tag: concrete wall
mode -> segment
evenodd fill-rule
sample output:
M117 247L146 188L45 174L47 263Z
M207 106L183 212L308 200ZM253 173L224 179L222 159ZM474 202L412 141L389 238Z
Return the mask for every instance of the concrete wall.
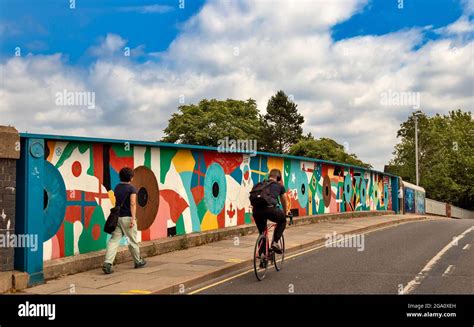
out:
M427 198L426 201L426 213L429 214L437 215L442 216L446 216L446 203L444 203L430 199Z
M11 271L14 267L14 248L10 246L10 235L13 235L15 230L15 204L16 182L16 162L19 157L19 133L12 127L0 126L0 215L0 271Z
M469 211L458 207L452 206L451 207L451 217L453 218L470 219L474 219L474 213L473 211Z
M426 213L429 214L450 217L454 218L467 219L474 219L474 212L470 211L441 202L426 198Z
M281 170L290 208L298 215L377 210L392 210L392 185L398 188L396 177L361 168L303 158L262 154L252 156L248 154L220 153L213 148L152 143L42 136L22 135L25 140L34 138L44 141L43 172L41 178L45 192L41 200L36 200L38 209L43 212L43 260L49 260L105 249L109 235L102 231L105 220L115 202L113 190L119 181L118 172L124 166L134 167L136 172L134 183L138 190L138 238L143 241L252 223L251 209L248 196L253 185L265 178L270 169L277 168Z

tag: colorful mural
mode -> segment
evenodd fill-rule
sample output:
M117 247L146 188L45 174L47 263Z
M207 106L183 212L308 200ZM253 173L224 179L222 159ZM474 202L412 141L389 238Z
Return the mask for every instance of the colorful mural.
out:
M405 213L425 214L426 210L425 205L425 190L421 187L412 184L407 182L403 181L404 197L404 209Z
M381 173L360 168L278 156L223 153L211 150L178 147L111 144L95 142L70 142L50 139L45 142L45 221L44 261L104 249L109 236L103 232L103 225L110 210L115 204L113 189L119 181L118 173L123 166L134 167L136 173L133 183L138 189L137 201L138 239L145 241L182 234L253 223L248 195L253 185L265 178L271 169L277 168L282 171L290 208L299 215L309 215L353 211L376 210L392 210L392 178Z

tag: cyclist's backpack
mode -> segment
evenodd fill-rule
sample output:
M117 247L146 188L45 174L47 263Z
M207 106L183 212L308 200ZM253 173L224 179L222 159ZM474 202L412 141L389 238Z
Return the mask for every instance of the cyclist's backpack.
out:
M260 182L253 186L252 190L250 192L250 197L249 195L250 202L253 207L264 207L276 205L276 200L271 196L270 189L270 185L276 181L263 180L265 181Z

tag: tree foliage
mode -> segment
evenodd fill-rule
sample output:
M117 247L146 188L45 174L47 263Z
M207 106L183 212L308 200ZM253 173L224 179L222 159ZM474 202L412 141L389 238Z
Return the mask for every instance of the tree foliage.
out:
M218 146L218 141L227 138L237 140L256 140L260 135L260 119L255 100L251 99L243 101L228 99L224 101L220 101L215 99L210 100L204 99L197 104L183 105L179 106L178 112L173 114L166 129L164 131L165 135L162 139L163 142L192 144L210 146Z
M420 180L420 186L425 188L427 197L436 200L449 203L470 210L474 209L474 125L471 112L464 112L460 110L455 110L446 115L437 115L430 117L419 111L411 115L406 121L402 123L397 135L402 140L395 146L394 157L390 162L390 172L399 175L405 180L412 183L416 183L415 160L415 141L414 114L418 115L419 170Z
M296 156L302 156L324 160L339 162L364 167L371 168L371 165L362 161L354 154L350 154L346 152L344 146L329 138L324 138L316 139L310 134L302 138L290 148L289 153Z
M261 119L261 124L262 126L260 142L262 150L270 152L281 153L287 153L290 147L299 141L303 134L302 124L304 123L304 118L298 111L296 103L291 99L281 90L273 96L268 101L266 114Z

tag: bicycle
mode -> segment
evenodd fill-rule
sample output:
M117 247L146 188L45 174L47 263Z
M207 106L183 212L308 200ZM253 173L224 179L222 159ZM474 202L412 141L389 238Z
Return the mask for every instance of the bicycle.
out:
M255 245L254 254L254 270L257 280L261 281L265 278L268 268L268 263L273 262L276 271L280 271L282 267L284 261L285 251L285 245L284 236L283 234L278 242L283 253L276 253L269 245L269 236L268 238L269 231L276 226L276 223L273 223L269 226L267 225L264 231L258 237ZM290 219L289 225L293 225L293 215L290 214L285 216Z

